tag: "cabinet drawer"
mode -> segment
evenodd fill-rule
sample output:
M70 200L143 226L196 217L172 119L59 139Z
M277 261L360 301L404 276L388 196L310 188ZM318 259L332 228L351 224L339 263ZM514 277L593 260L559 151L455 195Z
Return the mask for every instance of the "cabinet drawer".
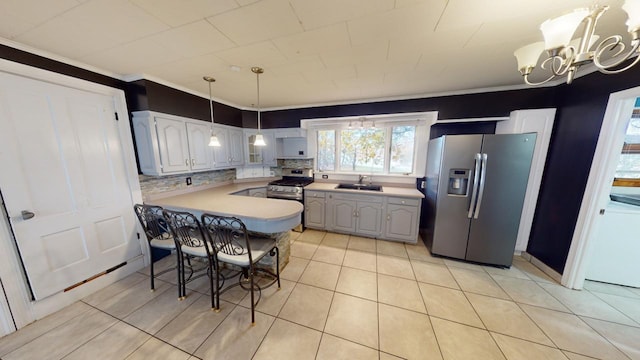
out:
M407 205L412 206L419 206L421 202L421 199L409 198L388 197L387 202L389 204Z
M317 191L309 191L305 190L304 192L304 196L307 198L325 198L325 192Z
M348 193L338 193L334 192L332 195L333 198L337 200L348 200L361 201L379 203L383 203L384 196L380 195L364 195Z

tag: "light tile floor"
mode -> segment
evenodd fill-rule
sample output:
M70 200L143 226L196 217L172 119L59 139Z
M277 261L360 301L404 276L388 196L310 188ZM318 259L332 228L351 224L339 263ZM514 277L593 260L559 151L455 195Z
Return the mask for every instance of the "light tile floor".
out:
M292 233L292 258L282 274L282 289L267 288L257 308L255 327L250 326L249 295L240 288L224 293L221 312L211 312L207 278L189 283L188 298L178 302L173 273L168 273L157 280L155 292L149 292L148 269L144 269L64 309L1 339L0 354L1 359L297 359L509 359L640 359L640 289L587 281L584 291L573 291L560 286L533 265L517 256L511 268L506 270L432 257L422 243L411 245L308 230L301 234ZM172 256L158 262L158 268L171 266Z

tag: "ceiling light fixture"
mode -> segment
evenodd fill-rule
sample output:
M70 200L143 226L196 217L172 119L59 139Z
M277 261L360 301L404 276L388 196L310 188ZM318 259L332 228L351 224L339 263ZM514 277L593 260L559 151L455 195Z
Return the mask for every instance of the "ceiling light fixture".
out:
M597 40L598 36L594 34L598 20L610 7L596 5L590 8L583 8L577 9L570 13L543 22L539 29L543 32L544 42L537 42L518 49L514 53L518 63L518 69L524 78L525 83L532 85L540 85L560 76L567 76L566 84L571 84L579 67L592 62L599 71L605 74L613 74L620 73L632 67L640 61L640 57L632 58L638 54L640 43L640 0L626 0L622 8L628 15L627 25L629 34L631 35L630 50L625 52L626 46L621 35L613 35L601 41L593 51L589 50ZM535 68L542 51L546 50L547 58L543 60L540 67L550 72L549 77L539 82L533 82L529 80L529 76ZM581 37L570 40L581 24L585 26Z
M209 90L209 103L210 107L211 125L211 133L210 140L208 144L208 146L217 147L221 146L221 145L217 137L213 131L214 120L213 111L213 106L211 90L211 83L217 81L212 77L208 76L204 76L203 79L208 82Z
M260 94L259 75L264 73L264 69L259 67L251 67L251 71L256 74L257 84L257 120L258 132L255 137L254 146L266 146L263 135L261 133L260 105Z

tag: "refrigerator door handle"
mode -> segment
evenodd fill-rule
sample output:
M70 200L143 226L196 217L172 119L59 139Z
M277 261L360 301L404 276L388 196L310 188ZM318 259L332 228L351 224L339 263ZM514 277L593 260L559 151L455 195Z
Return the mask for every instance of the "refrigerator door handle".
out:
M480 210L483 197L484 190L486 178L486 173L487 159L488 157L486 153L482 153L482 162L480 180L478 195L478 199L474 215L474 219L477 219L479 215Z
M480 166L481 164L481 154L479 152L475 156L475 165L473 182L471 192L471 198L468 211L468 219L472 218L476 201L478 187L479 183L479 179L481 170Z

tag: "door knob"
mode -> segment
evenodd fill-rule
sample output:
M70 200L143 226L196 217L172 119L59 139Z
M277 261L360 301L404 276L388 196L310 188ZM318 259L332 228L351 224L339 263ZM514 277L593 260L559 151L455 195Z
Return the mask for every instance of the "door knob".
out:
M36 214L30 211L25 210L21 211L22 220L27 220L33 218L35 215Z

